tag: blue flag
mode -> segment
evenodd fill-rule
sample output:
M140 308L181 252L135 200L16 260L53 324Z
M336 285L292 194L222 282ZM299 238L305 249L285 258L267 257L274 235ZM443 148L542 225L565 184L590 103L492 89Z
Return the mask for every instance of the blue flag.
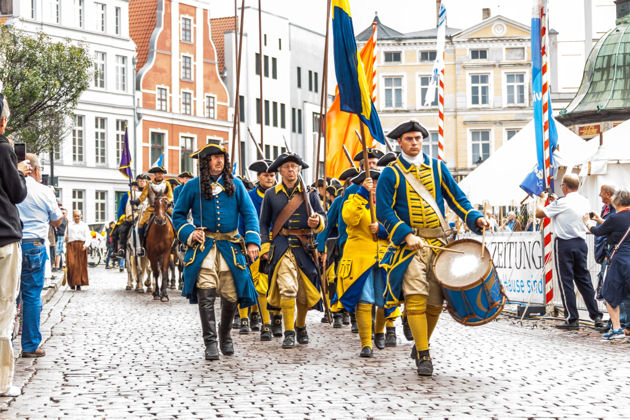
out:
M131 181L133 178L131 167L130 168L131 162L131 155L129 149L128 135L127 126L125 126L125 129L123 145L121 156L121 159L118 170L126 177Z

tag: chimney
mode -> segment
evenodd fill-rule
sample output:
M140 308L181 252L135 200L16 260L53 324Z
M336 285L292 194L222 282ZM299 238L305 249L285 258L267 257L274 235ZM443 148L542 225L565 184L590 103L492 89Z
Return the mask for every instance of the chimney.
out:
M491 17L491 9L489 8L483 8L482 11L482 20L485 20Z
M617 0L615 1L616 7L616 14L617 24L622 23L623 19L629 16L630 14L630 0Z
M441 4L441 0L436 0L436 28L439 24L439 19Z

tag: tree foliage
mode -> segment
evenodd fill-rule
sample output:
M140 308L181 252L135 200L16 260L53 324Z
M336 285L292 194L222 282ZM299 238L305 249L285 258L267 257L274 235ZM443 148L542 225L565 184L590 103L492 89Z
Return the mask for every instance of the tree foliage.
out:
M92 66L92 62L85 47L72 44L69 39L56 43L43 33L32 35L10 26L0 25L0 82L2 82L2 92L6 98L11 110L11 115L5 135L11 135L15 140L27 143L30 152L38 153L50 149L60 143L72 123L72 113L82 92L88 88Z

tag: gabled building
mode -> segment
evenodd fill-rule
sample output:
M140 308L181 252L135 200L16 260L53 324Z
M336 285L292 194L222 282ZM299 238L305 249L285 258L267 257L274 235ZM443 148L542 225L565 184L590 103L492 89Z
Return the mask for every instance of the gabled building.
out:
M231 132L229 97L227 89L220 77L217 65L217 53L212 41L209 8L209 2L200 0L131 0L129 6L131 36L137 45L138 59L135 83L140 121L138 129L138 152L141 157L141 170L147 170L163 154L163 163L169 174L176 174L186 170L196 174L197 169L189 155L195 150L210 142L227 143Z

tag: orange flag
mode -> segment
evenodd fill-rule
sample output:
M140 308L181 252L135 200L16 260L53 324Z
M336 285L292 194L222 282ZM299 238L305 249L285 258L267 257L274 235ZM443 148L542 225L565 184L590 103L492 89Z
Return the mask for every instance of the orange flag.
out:
M344 154L343 146L344 144L352 157L362 150L362 146L355 133L356 130L361 133L359 117L355 114L344 112L340 110L340 101L338 88L336 88L334 100L326 115L326 175L338 178L343 171L351 167L350 163ZM372 92L372 101L375 102L375 85L374 81L375 69L376 24L373 24L373 34L359 53L363 65L368 86L371 86ZM364 130L366 138L366 143L367 147L372 147L374 140L370 134L369 130Z

